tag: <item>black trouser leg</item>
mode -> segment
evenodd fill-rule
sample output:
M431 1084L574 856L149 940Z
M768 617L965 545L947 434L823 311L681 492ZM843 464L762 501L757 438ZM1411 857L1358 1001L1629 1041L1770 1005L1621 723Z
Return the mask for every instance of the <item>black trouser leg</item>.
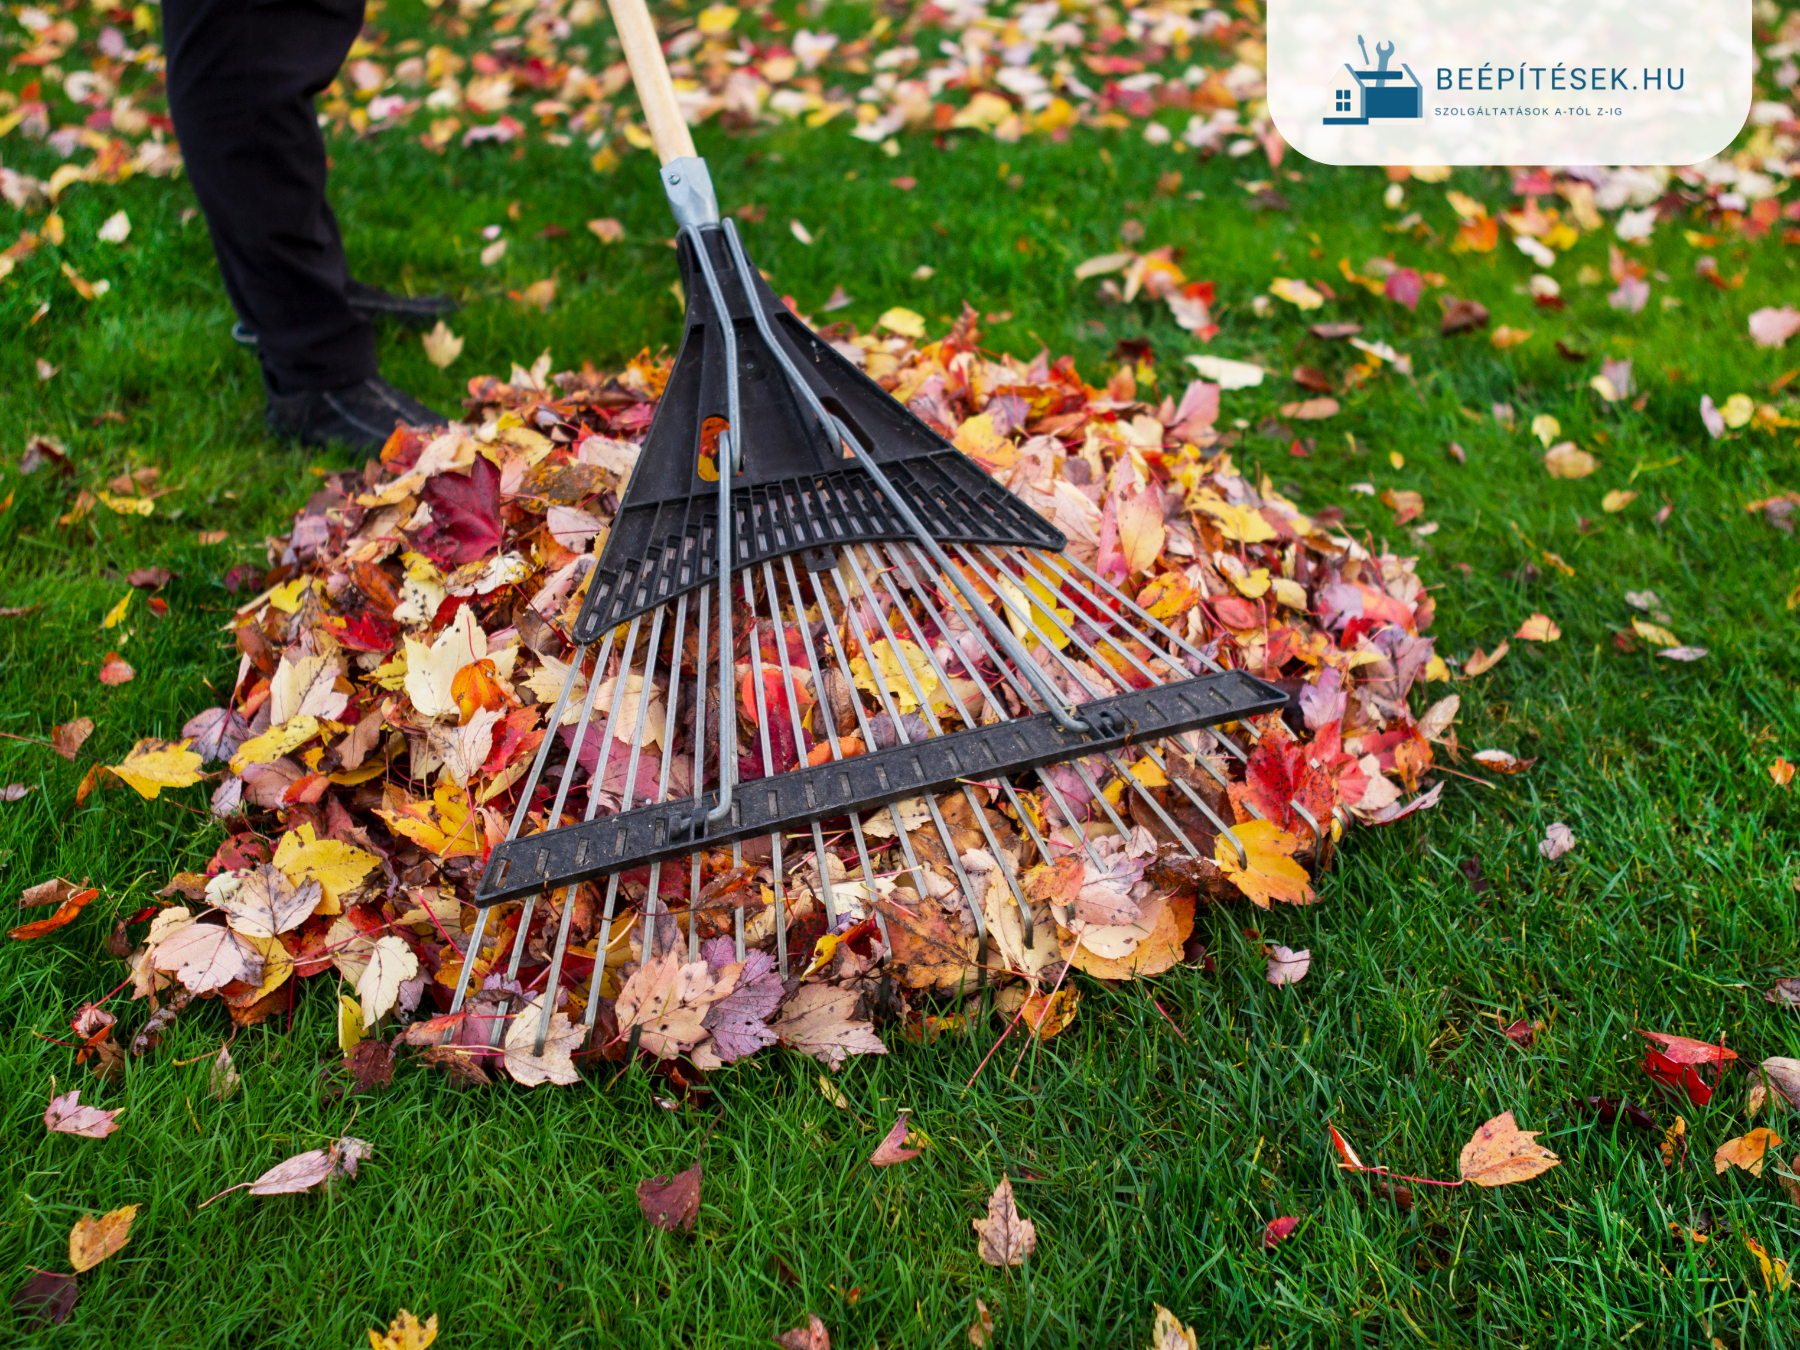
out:
M364 0L163 0L168 103L191 182L206 217L224 284L240 319L259 336L259 352L271 392L283 395L342 387L377 374L373 329L346 301L347 268L336 219L326 199L327 158L312 99L333 78L361 27Z

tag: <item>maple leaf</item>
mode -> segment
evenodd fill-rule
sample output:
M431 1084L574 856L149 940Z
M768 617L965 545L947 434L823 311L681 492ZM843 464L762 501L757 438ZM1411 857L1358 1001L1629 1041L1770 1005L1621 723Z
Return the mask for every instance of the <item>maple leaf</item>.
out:
M371 1350L424 1350L436 1340L439 1328L437 1315L433 1314L423 1324L409 1311L402 1307L384 1334L371 1329L369 1335Z
M1713 1156L1715 1174L1721 1174L1733 1167L1740 1168L1759 1178L1762 1174L1767 1150L1782 1145L1782 1140L1770 1128L1755 1128L1740 1137L1729 1140L1718 1148Z
M115 1120L120 1110L107 1110L80 1103L78 1089L52 1099L44 1115L45 1127L51 1132L72 1134L90 1138L103 1138L119 1128Z
M984 1350L993 1343L995 1324L992 1315L984 1301L977 1297L976 1302L976 1319L967 1330L967 1340L978 1350ZM1190 1346L1187 1350L1195 1350Z
M1238 851L1223 832L1215 842L1214 859L1230 880L1256 905L1266 909L1275 901L1305 905L1315 898L1307 871L1291 857L1301 841L1272 822L1252 820L1232 827L1244 851L1245 861L1240 863Z
M122 658L118 652L112 651L105 655L99 674L100 680L107 685L116 686L132 680L136 673L133 667Z
M1483 1124L1459 1155L1459 1172L1464 1181L1486 1188L1508 1185L1531 1179L1559 1164L1560 1158L1535 1142L1538 1131L1519 1131L1511 1111L1507 1111Z
M1559 640L1562 634L1560 628L1547 616L1541 613L1532 613L1513 636L1524 641L1553 642Z
M339 839L319 839L312 824L303 822L295 829L284 833L277 843L272 862L297 888L317 884L325 900L319 911L330 915L340 912L344 899L358 889L367 875L381 861L375 854Z
M298 887L277 867L264 864L245 876L235 890L211 898L226 913L228 925L237 932L250 937L269 938L296 928L315 912L323 896L317 881L309 881Z
M648 1178L639 1183L636 1194L640 1211L648 1222L664 1231L692 1231L699 1212L702 1184L702 1165L697 1161L692 1167L671 1177L660 1175Z
M1748 318L1748 330L1756 345L1763 347L1782 347L1788 339L1800 330L1800 315L1791 304L1778 307L1762 307L1752 312Z
M201 755L190 750L187 741L172 742L148 738L138 742L124 762L109 769L112 774L131 786L145 799L156 799L163 787L187 787L199 782L204 761Z
M830 1339L826 1328L818 1316L808 1312L806 1324L781 1333L774 1338L781 1350L830 1350Z
M479 816L469 809L465 796L449 780L441 780L429 801L404 801L393 810L377 808L374 813L383 819L395 833L405 836L421 847L442 858L481 856L485 841Z
M1548 861L1555 861L1573 849L1576 843L1576 838L1566 823L1554 822L1547 827L1544 838L1539 843L1540 854Z
M782 1043L811 1055L835 1070L852 1054L886 1054L888 1049L876 1034L871 1022L857 1018L858 991L820 984L803 984L781 1009L781 1016L770 1026Z
M499 471L486 457L478 454L467 475L447 471L428 479L420 493L422 504L430 508L430 520L411 540L420 552L439 564L459 566L497 553L503 537L500 508Z
M1231 785L1230 793L1239 821L1251 820L1250 805L1282 831L1310 834L1310 828L1294 808L1297 804L1323 826L1328 824L1338 799L1330 774L1292 737L1278 717L1271 717L1262 724L1262 733L1245 766L1245 782Z
M1159 1304L1153 1304L1155 1318L1149 1350L1197 1350L1198 1340L1194 1327L1185 1325L1168 1309Z
M712 1003L701 1023L711 1037L695 1049L695 1065L704 1069L712 1066L709 1061L730 1062L777 1042L777 1034L766 1025L766 1020L777 1008L786 993L772 956L764 951L747 951L734 989ZM728 954L734 948L729 938L712 939ZM721 970L725 963L715 963L709 954L709 965Z
M222 1046L218 1055L214 1058L209 1075L209 1094L213 1099L223 1101L232 1096L241 1086L242 1080L234 1065L227 1046Z
M1162 553L1166 532L1160 492L1152 486L1145 486L1129 497L1117 496L1112 503L1117 524L1119 549L1131 574L1148 573Z
M421 342L428 360L439 369L445 369L459 357L464 347L464 339L453 332L441 318L430 331L422 335Z
M885 1167L909 1161L920 1155L920 1149L904 1147L907 1137L909 1111L903 1110L898 1113L897 1121L869 1158L870 1166Z
M190 922L155 943L152 949L153 969L172 973L193 994L209 993L237 979L257 984L261 978L262 962L251 947L227 926Z
M1004 1175L988 1201L987 1218L973 1220L972 1224L979 1237L979 1253L981 1260L990 1265L1000 1267L1022 1265L1026 1257L1036 1250L1037 1240L1035 1225L1020 1215L1017 1209L1009 1176Z
M1035 991L1028 995L1021 1007L1020 1019L1023 1025L1037 1037L1047 1039L1058 1034L1074 1021L1080 1005L1080 992L1070 985L1051 994Z
M586 1035L586 1027L572 1024L564 1013L553 1010L542 1054L536 1053L536 1043L542 1004L540 999L529 1002L509 1024L504 1044L504 1066L511 1077L523 1086L530 1087L545 1083L569 1085L580 1081L571 1056Z
M399 997L400 985L417 974L419 967L417 958L404 939L389 933L374 943L367 956L367 964L356 984L364 1026L370 1026L394 1007Z
M637 1029L641 1047L658 1058L669 1058L694 1048L709 1035L704 1023L709 1008L734 990L742 968L734 965L716 973L703 961L684 963L680 954L672 950L659 959L645 962L624 984L614 1007L621 1034L627 1036Z
M73 1225L69 1238L69 1260L77 1274L87 1271L117 1252L129 1242L130 1230L141 1205L133 1204L97 1217L87 1213Z

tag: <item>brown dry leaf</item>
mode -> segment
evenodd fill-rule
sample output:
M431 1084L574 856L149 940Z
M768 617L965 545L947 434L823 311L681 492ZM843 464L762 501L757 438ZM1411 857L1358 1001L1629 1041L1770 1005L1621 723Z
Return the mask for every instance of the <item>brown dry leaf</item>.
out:
M1786 1057L1769 1057L1761 1062L1760 1069L1767 1082L1789 1107L1800 1108L1800 1060Z
M216 905L226 913L228 926L238 933L257 938L269 938L296 928L315 912L322 900L322 891L317 881L309 881L297 888L281 870L264 864L245 877L234 892L216 898Z
M1776 1175L1777 1180L1793 1203L1800 1207L1800 1155L1796 1155L1785 1168L1777 1164Z
M1010 1177L1004 1175L988 1202L987 1219L971 1221L980 1238L979 1255L985 1263L999 1267L1022 1265L1026 1257L1034 1251L1037 1244L1035 1225L1020 1215L1016 1207Z
M120 1110L107 1110L81 1104L79 1100L79 1088L51 1099L43 1120L48 1131L77 1135L90 1138L103 1138L119 1128L115 1119Z
M850 1054L886 1054L888 1049L876 1034L871 1022L857 1017L858 991L821 984L806 984L789 998L770 1027L784 1044L807 1053L836 1070Z
M808 1312L806 1325L781 1333L774 1338L776 1344L784 1350L830 1350L830 1337L820 1317Z
M1509 650L1509 641L1503 639L1491 654L1482 652L1478 647L1463 665L1464 674L1469 677L1475 677L1485 673L1499 663Z
M646 1220L663 1231L692 1231L699 1212L702 1181L702 1166L698 1161L692 1167L672 1177L659 1175L640 1181L636 1192L639 1208Z
M369 1333L371 1350L424 1350L436 1340L438 1333L438 1318L433 1313L423 1325L416 1316L402 1307L384 1334L371 1329Z
M901 1110L895 1124L868 1160L872 1166L885 1167L908 1161L919 1156L920 1150L904 1147L907 1136L909 1111Z
M58 877L27 888L20 894L19 907L30 907L55 904L60 906L79 890L87 889L89 879L85 877L79 885Z
M645 962L624 984L614 1007L621 1035L627 1037L638 1027L640 1047L664 1060L693 1049L710 1034L703 1023L710 1006L733 991L741 967L734 964L715 974L704 961L685 962L681 953L672 950L660 958Z
M141 1205L133 1204L110 1212L102 1216L85 1215L73 1225L69 1239L69 1260L75 1271L82 1274L117 1252L129 1241L131 1227Z
M976 1302L976 1319L970 1326L966 1334L970 1344L978 1350L985 1350L993 1344L995 1325L992 1315L984 1301L977 1297Z
M1155 1304L1155 1321L1152 1341L1148 1350L1197 1350L1197 1334L1193 1327L1183 1325L1170 1310L1159 1304Z
M521 1010L509 1025L504 1044L504 1065L508 1074L523 1086L530 1087L545 1083L570 1085L580 1081L571 1057L586 1034L585 1026L571 1023L564 1013L555 1010L551 1015L549 1030L541 1056L535 1051L541 1003L534 1001Z
M52 749L66 760L74 761L82 745L93 732L95 725L90 718L79 718L67 723L54 726L51 733Z
M1757 1177L1761 1177L1765 1162L1765 1152L1772 1147L1779 1147L1783 1141L1770 1128L1756 1128L1737 1138L1729 1140L1718 1148L1713 1156L1715 1174L1721 1174L1732 1167L1740 1168Z
M1535 1142L1538 1131L1523 1132L1517 1127L1512 1111L1507 1111L1485 1123L1463 1149L1459 1158L1459 1172L1464 1180L1481 1187L1494 1187L1529 1180L1558 1165L1560 1159L1553 1153Z
M11 1301L12 1306L21 1316L26 1326L35 1327L48 1324L59 1325L66 1321L79 1299L78 1278L72 1274L36 1270L15 1292Z

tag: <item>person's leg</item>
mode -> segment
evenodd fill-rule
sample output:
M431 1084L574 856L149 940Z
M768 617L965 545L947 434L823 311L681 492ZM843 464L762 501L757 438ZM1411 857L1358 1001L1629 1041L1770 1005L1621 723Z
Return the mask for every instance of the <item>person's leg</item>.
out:
M348 303L346 266L338 226L325 196L326 156L312 97L330 82L362 25L363 0L167 0L163 6L170 109L191 182L207 219L227 292L246 327L255 332L271 396L337 389L372 378L377 370L372 326Z

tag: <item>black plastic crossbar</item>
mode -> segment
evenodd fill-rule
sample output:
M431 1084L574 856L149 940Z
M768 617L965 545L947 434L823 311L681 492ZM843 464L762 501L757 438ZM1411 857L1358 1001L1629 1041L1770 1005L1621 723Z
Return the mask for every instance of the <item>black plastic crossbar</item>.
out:
M1287 702L1281 691L1242 672L1230 671L1093 701L1076 710L1094 728L1107 724L1104 711L1117 712L1126 730L1121 734L1071 734L1046 713L1028 716L737 784L730 820L696 839L683 826L716 804L716 792L640 808L506 842L493 851L474 902L481 907L546 888L579 883L738 840L777 833L947 787L962 779L983 780L1278 710Z

